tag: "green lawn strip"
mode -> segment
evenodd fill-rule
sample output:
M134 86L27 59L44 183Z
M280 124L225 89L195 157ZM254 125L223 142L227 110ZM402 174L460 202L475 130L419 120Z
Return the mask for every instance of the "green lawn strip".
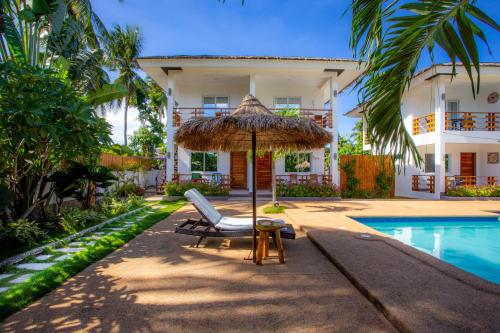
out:
M281 206L269 206L263 208L263 212L266 214L279 214L284 212L286 208L287 207Z
M163 208L157 209L150 215L132 225L126 229L104 236L98 240L94 245L90 246L68 258L43 271L36 273L26 281L14 286L0 295L0 321L15 312L21 309L62 284L65 281L91 264L101 259L111 252L125 244L136 236L156 223L162 220L184 205L184 201L171 202L173 203L164 204Z

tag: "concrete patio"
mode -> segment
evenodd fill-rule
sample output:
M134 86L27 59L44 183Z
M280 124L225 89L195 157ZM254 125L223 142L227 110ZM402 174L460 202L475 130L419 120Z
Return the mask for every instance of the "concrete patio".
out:
M500 209L495 202L476 202L472 203L402 200L386 201L361 201L319 202L289 202L284 218L298 229L297 240L285 242L285 266L272 259L260 267L247 260L251 243L249 239L210 240L197 249L192 247L194 238L173 233L175 226L188 217L197 215L189 204L102 260L90 266L62 286L0 324L0 331L15 332L30 330L37 332L91 331L96 332L184 332L196 331L289 332L382 332L401 331L424 332L435 331L444 332L467 331L495 332L500 329L500 288L384 236L352 220L347 216L407 215L492 215ZM214 203L224 214L249 216L250 202L227 201ZM373 234L372 240L359 239L360 232Z

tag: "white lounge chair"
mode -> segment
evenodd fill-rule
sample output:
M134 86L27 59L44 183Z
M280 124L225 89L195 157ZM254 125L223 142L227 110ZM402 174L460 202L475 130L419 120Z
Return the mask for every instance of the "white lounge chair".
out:
M253 235L253 225L251 217L230 217L224 216L214 208L212 204L196 189L191 189L185 192L184 196L190 201L200 214L202 218L198 220L189 219L185 222L176 228L175 232L178 233L196 236L200 237L196 245L196 248L204 238L211 237L245 237ZM260 217L256 220L272 220L284 225L281 229L281 237L285 239L295 239L295 232L292 225L286 223L280 219L273 219L264 217Z

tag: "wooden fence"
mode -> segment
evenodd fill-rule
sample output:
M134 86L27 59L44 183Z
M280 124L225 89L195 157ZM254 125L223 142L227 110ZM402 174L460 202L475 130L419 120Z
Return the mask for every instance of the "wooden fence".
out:
M342 155L339 160L340 174L340 186L341 190L345 190L347 185L347 176L345 172L341 167L354 159L354 177L359 180L357 190L362 191L376 192L378 187L377 186L376 178L383 169L386 174L392 176L392 181L390 193L390 197L394 197L395 189L395 176L394 165L391 158L388 156L353 155L352 155Z
M102 153L100 157L100 164L109 168L117 170L151 170L154 164L154 160L145 157L135 156L123 156L115 155L107 153Z

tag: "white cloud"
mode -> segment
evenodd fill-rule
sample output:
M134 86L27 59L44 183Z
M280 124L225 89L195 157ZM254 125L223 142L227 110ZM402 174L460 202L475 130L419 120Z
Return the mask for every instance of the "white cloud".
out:
M112 139L114 143L123 144L124 142L123 136L124 124L124 118L123 109L115 109L107 112L105 118L112 126ZM137 118L138 118L138 110L134 107L130 107L128 110L128 126L127 133L129 137L140 127L140 123Z

